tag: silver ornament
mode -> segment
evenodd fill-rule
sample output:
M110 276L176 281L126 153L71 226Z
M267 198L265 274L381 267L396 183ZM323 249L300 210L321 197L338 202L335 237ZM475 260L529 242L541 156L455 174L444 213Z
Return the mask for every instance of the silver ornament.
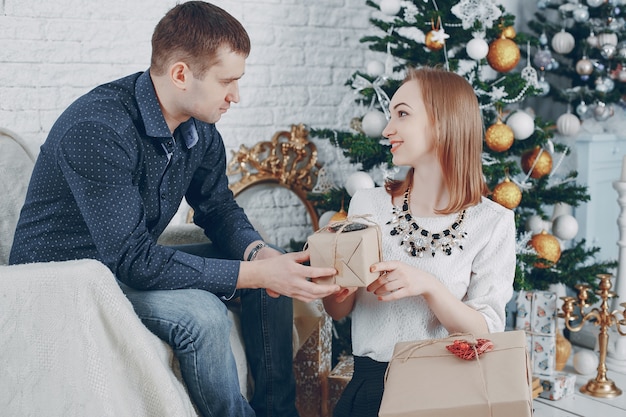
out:
M539 96L546 96L550 91L550 84L543 78L545 77L540 77L542 78L538 81L537 88L540 91Z
M583 101L581 101L576 108L576 112L581 119L583 118L587 118L588 116L589 108L585 102Z
M580 75L590 75L593 71L593 64L585 55L583 58L579 60L576 64L576 72Z
M589 18L589 12L587 7L579 4L577 8L572 12L573 17L576 22L581 23L586 22Z
M614 88L614 81L611 79L607 77L598 77L595 81L595 90L601 93L606 93L604 94L611 92Z
M614 113L614 109L612 105L608 105L605 103L599 101L594 108L593 113L594 119L598 121L605 121L609 119Z
M534 65L539 68L545 68L549 65L551 64L552 58L551 52L547 49L538 50L534 57L533 60Z
M611 59L615 54L617 50L616 45L606 44L601 47L601 55L606 59Z
M603 4L604 4L606 0L586 0L587 3L589 7L595 8L599 7Z

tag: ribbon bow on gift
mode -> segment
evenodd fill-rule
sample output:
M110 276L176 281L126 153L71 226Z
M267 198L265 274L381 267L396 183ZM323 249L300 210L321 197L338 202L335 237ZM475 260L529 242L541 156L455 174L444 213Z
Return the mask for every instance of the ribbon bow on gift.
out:
M455 355L466 360L471 360L486 352L493 350L494 343L487 339L482 339L478 338L475 343L470 341L457 339L451 344L446 346L446 349Z

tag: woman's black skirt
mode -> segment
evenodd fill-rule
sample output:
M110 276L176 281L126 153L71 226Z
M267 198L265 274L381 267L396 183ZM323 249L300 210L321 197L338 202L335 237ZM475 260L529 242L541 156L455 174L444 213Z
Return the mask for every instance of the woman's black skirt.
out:
M334 409L333 417L378 417L378 413L382 399L384 387L384 378L388 363L386 362L378 362L368 357L362 357L354 356L354 372L351 380L346 387Z

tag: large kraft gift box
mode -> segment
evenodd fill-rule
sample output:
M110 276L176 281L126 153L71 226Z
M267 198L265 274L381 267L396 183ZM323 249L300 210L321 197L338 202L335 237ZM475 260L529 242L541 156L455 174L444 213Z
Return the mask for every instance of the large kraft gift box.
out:
M472 336L462 335L426 341L406 342L396 344L393 357L388 366L382 403L379 413L379 417L443 417L452 416L475 417L532 417L532 385L525 333L521 331L509 331L498 333ZM476 359L468 360L457 357L445 348L456 340L473 340L482 338L490 340L493 344L493 350L484 353Z
M516 300L517 312L515 328L526 332L529 351L531 356L532 370L533 374L541 377L550 376L555 372L556 350L556 329L557 307L557 294L549 291L525 291L521 290Z
M332 278L332 282L344 287L366 287L380 276L378 272L372 273L369 269L371 265L381 261L381 233L378 225L367 225L363 223L348 222L344 223L335 223L320 230L307 238L307 246L310 253L310 265L316 267L334 267L338 273Z

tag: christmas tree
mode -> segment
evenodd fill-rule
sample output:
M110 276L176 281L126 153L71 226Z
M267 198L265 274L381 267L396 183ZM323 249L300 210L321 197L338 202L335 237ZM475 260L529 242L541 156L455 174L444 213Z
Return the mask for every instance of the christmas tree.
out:
M535 33L538 45L533 58L533 62L540 72L540 81L543 94L568 105L567 112L557 119L558 132L566 136L576 135L581 122L576 117L604 122L614 115L618 104L623 105L626 92L626 42L622 41L626 35L626 27L620 6L626 5L626 1L618 0L583 0L569 1L539 0L537 4L539 11L528 25Z
M463 75L473 86L481 107L485 124L485 143L483 157L483 168L491 193L489 198L515 211L518 239L517 268L514 283L515 289L547 289L551 284L562 283L571 288L579 283L595 283L597 274L607 272L616 266L617 262L598 262L593 258L600 248L587 247L584 240L574 241L579 226L575 218L563 208L574 207L589 200L586 187L576 183L576 171L564 172L562 161L570 154L568 146L553 140L556 128L553 123L523 108L525 98L545 95L545 66L537 68L537 52L545 51L540 37L517 33L514 28L514 16L492 0L430 1L381 0L379 4L366 0L366 5L374 10L370 21L376 30L361 39L370 49L381 53L382 60L369 62L365 70L357 70L346 83L358 93L357 104L369 108L363 116L346 122L346 130L311 128L312 138L328 140L361 170L348 178L344 188L318 187L308 196L322 214L321 221L327 213L333 213L333 221L346 216L344 211L355 188L373 186L374 182L366 174L374 170L392 171L389 145L381 135L387 119L389 98L398 87L407 66L440 66ZM608 103L608 94L603 99Z

